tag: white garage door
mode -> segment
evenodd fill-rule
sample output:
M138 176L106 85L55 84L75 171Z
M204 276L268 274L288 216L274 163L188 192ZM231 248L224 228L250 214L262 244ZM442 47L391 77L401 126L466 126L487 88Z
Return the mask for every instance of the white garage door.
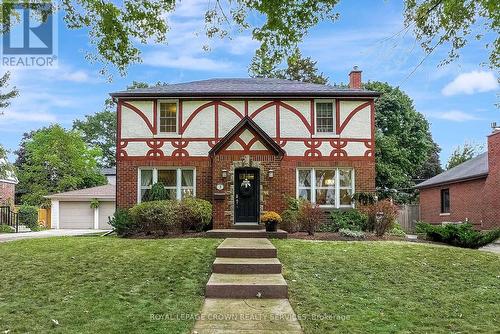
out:
M60 209L60 215L59 228L65 229L63 228L84 229L89 229L93 228L93 224L94 210L90 206L90 202L65 202L61 201L59 211Z
M115 202L104 202L104 201L100 203L99 210L99 229L112 229L112 228L108 223L108 217L112 217L115 211Z

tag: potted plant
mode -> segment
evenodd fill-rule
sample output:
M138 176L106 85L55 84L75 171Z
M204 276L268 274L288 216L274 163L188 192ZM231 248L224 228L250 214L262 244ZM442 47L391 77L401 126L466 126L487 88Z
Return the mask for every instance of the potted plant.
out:
M267 233L268 232L276 232L277 230L278 224L282 222L282 219L279 214L273 211L266 211L268 212L264 212L261 216L261 221L265 224Z

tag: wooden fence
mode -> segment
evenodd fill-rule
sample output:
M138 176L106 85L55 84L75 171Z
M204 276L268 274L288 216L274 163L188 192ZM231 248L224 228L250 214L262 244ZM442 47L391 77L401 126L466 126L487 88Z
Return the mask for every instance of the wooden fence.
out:
M38 211L38 222L44 226L44 227L49 228L51 227L51 209L49 208L39 208Z
M419 204L409 204L400 206L399 212L397 220L403 229L407 233L415 233L415 228L416 222L420 220L420 208Z

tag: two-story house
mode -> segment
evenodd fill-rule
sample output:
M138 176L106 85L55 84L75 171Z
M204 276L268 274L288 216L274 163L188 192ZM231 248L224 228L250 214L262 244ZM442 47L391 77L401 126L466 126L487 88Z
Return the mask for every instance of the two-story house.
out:
M140 202L155 182L164 183L170 198L179 200L186 196L194 196L212 201L214 228L230 228L235 224L257 224L261 212L271 210L280 212L284 209L286 196L303 197L325 208L348 208L354 205L351 199L354 192L370 192L375 190L374 127L374 99L380 94L361 89L361 72L355 68L350 74L349 88L344 88L285 80L257 78L235 79L214 79L115 92L111 95L117 103L117 208L128 208Z

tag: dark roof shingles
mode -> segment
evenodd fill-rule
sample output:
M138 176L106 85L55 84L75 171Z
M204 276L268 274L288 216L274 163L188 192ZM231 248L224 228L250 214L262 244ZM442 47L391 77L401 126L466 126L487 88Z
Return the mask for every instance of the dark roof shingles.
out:
M416 188L424 188L441 185L457 182L464 180L479 178L488 175L488 156L487 152L485 152L472 159L469 160L455 167L433 177L417 185L416 184Z
M380 94L376 92L362 89L353 89L328 85L315 84L289 80L266 78L232 78L224 79L220 78L158 86L121 91L109 94L114 97L131 97L164 96L176 97L187 96L240 96L244 95L249 96L278 96L282 95L299 96L337 96L341 95L350 96L378 97Z

